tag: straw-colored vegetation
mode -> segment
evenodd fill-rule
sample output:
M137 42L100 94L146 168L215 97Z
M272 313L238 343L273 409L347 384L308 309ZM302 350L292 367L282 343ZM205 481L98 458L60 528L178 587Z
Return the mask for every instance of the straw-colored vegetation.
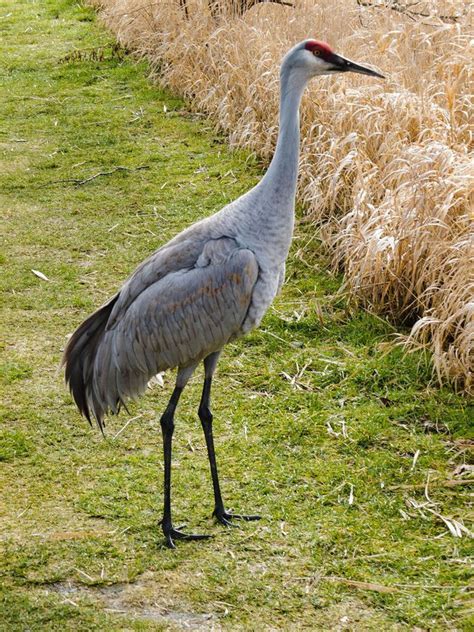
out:
M178 93L185 95L195 108L211 114L228 135L232 145L249 149L268 161L277 136L278 65L283 53L297 40L313 35L330 42L338 51L361 62L371 63L388 75L385 83L358 76L322 79L314 83L303 104L301 176L299 194L310 219L319 226L335 267L344 270L347 290L354 301L413 328L407 342L432 348L437 377L467 391L472 389L472 344L474 336L473 278L468 261L473 248L471 208L473 200L472 129L473 57L472 9L468 1L410 3L343 0L337 3L296 0L294 8L269 4L251 7L241 18L233 16L235 3L220 1L220 17L209 9L208 0L187 0L187 17L181 1L153 2L146 0L100 0L102 15L122 43L146 56L161 81Z

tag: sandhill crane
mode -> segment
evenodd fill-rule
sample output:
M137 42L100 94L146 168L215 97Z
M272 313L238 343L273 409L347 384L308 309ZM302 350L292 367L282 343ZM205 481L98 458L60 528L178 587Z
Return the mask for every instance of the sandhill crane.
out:
M164 509L161 524L167 546L174 548L174 541L202 539L210 536L184 533L173 526L171 511L171 456L175 409L185 386L199 363L204 362L204 384L198 412L207 445L215 502L213 515L220 523L229 526L234 519L257 520L259 516L233 514L226 511L220 488L214 449L210 400L212 378L223 346L256 328L284 282L285 264L292 238L299 153L299 104L306 85L315 76L349 71L379 77L379 73L339 56L324 42L305 40L291 49L283 59L280 74L280 128L275 154L265 175L254 188L215 214L192 225L156 251L139 266L114 297L83 322L70 339L64 352L65 376L79 411L90 421L93 416L102 431L104 415L117 413L129 398L134 398L144 391L150 378L160 372L177 367L176 383L168 404L160 419L164 454Z

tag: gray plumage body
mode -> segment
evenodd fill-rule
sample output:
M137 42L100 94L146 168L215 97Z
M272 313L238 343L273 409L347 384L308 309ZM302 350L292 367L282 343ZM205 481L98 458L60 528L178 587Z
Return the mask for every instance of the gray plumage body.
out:
M150 378L157 373L172 368L187 369L183 374L190 374L200 361L258 325L283 283L287 256L293 234L295 197L299 149L298 107L306 81L291 84L290 69L283 64L281 75L282 87L280 133L274 158L264 178L251 190L212 216L204 219L186 229L154 253L140 265L113 299L95 314L108 315L100 335L90 343L90 320L94 321L94 315L74 334L65 352L66 372L73 394L79 392L79 407L88 418L92 414L101 426L106 412L116 413L122 404L144 391Z
M199 362L204 361L205 377L199 412L208 450L215 500L214 516L227 526L234 517L252 520L259 516L241 516L226 512L220 490L213 441L210 396L212 378L220 352L225 344L249 332L258 325L284 282L285 264L292 238L299 151L299 104L305 87L311 78L322 74L351 71L380 76L375 72L336 55L327 44L307 39L293 48L283 59L280 76L280 130L275 154L266 174L254 188L212 216L191 226L159 249L140 265L116 295L82 324L69 341L64 354L66 378L78 408L90 422L93 415L102 430L104 416L109 412L116 413L122 404L144 391L150 378L159 372L178 367L176 385L161 420L164 452L164 507L162 527L168 546L174 547L174 539L199 539L205 536L188 535L174 529L171 518L171 451L175 410L183 389Z

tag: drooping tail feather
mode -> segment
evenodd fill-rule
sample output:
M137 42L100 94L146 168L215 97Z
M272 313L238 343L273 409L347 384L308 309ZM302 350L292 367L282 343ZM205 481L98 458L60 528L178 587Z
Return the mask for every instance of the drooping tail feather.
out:
M94 416L102 432L104 427L103 418L105 410L93 395L91 399L94 362L98 347L103 337L108 320L114 305L118 298L118 294L96 311L82 323L69 340L65 349L62 360L62 365L65 365L65 378L77 406L79 410L91 424L91 412ZM117 408L124 402L118 401Z

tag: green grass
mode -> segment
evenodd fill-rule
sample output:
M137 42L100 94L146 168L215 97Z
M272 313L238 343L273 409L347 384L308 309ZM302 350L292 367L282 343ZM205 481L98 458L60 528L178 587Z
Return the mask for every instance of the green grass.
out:
M213 524L211 491L206 454L197 416L201 371L186 390L178 411L174 448L173 498L176 523L215 535L210 541L179 545L175 552L164 549L159 524L162 501L162 463L159 418L173 385L172 375L130 408L133 421L114 439L129 419L125 414L109 420L106 441L80 418L56 370L66 338L83 318L115 291L139 261L189 223L211 213L255 183L262 173L243 153L230 153L210 122L191 116L182 101L147 82L147 69L113 48L113 42L88 9L67 0L0 1L1 123L0 200L5 227L1 261L2 313L0 455L3 497L1 512L3 549L0 630L174 630L190 625L197 629L247 630L344 629L350 630L469 629L469 560L473 540L452 537L440 515L469 524L468 485L446 487L444 481L461 479L453 470L472 457L473 440L466 400L432 385L429 358L419 354L407 356L396 346L392 326L375 316L347 310L338 280L327 273L322 255L313 253L310 268L296 254L313 229L299 224L283 292L257 332L226 349L215 380L214 407L218 460L228 507L262 514L263 520L230 531ZM118 167L128 167L78 185L72 183ZM426 503L425 484L433 512L416 508L408 502ZM41 271L49 282L30 272ZM100 62L91 52L102 51Z

